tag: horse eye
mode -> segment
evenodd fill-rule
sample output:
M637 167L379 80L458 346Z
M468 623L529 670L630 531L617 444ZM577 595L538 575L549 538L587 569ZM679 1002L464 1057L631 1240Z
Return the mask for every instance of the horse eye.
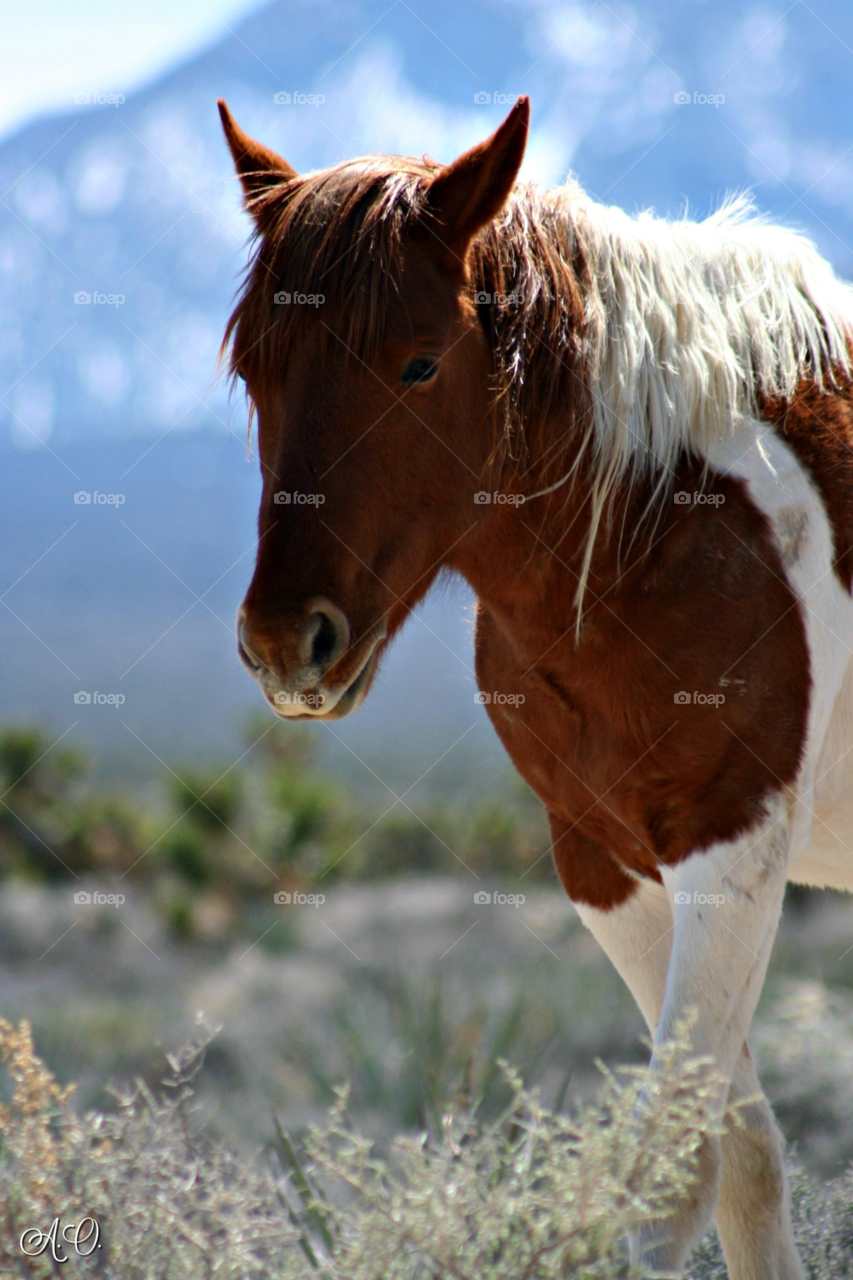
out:
M401 375L401 382L406 386L411 386L427 382L433 379L438 371L438 359L431 356L422 355L414 358L406 365Z

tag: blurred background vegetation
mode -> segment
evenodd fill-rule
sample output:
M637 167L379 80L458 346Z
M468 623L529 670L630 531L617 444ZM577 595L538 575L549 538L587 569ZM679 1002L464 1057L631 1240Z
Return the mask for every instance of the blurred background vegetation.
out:
M12 726L0 732L0 876L32 884L85 886L91 880L101 892L141 891L153 899L177 938L213 940L240 932L277 890L298 891L341 881L377 880L402 874L446 874L526 877L532 884L553 880L547 825L539 802L509 766L499 792L485 799L431 794L416 813L410 801L356 795L345 780L317 766L318 740L309 727L292 728L260 717L246 724L246 751L236 765L224 769L166 766L164 784L147 783L142 791L104 782L77 747L51 746L48 736L35 726Z
M351 1087L351 1110L360 1128L381 1142L398 1132L439 1131L449 1098L478 1099L483 1116L496 1115L508 1100L498 1060L512 1062L550 1105L592 1097L601 1079L595 1061L643 1061L645 1030L632 999L569 903L554 873L542 807L509 768L492 789L440 784L400 795L358 789L324 763L310 729L257 719L245 725L246 751L234 767L217 769L166 762L160 780L121 784L73 746L55 744L35 726L7 727L0 735L0 1016L33 1023L36 1046L60 1081L76 1081L80 1106L110 1106L105 1085L130 1075L154 1082L162 1071L163 1054L181 1045L196 1022L216 1031L198 1090L214 1131L242 1146L268 1142L273 1111L295 1135L323 1117L342 1082ZM848 897L792 888L751 1041L785 1132L806 1167L822 1177L840 1174L853 1156L853 923ZM516 895L515 904L478 903L481 892Z

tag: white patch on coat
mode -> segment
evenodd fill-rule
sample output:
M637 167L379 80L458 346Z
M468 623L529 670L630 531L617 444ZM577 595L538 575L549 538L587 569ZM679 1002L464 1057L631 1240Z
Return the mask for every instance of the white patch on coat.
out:
M794 804L789 877L794 880L853 890L853 789L844 784L853 781L853 682L849 673L853 641L853 602L833 569L835 557L832 529L820 494L790 445L770 426L754 419L742 419L728 439L720 441L705 454L714 470L742 479L753 502L769 520L784 567L786 579L801 608L809 652L811 687L808 723L800 772L791 793ZM773 723L766 725L768 735L773 733Z

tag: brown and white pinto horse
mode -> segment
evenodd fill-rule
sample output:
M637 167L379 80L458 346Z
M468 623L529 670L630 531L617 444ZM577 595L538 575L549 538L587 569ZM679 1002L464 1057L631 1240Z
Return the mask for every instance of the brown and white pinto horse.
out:
M493 136L444 168L431 161L376 155L303 176L220 112L259 243L226 337L258 418L263 484L257 566L238 619L240 655L277 713L292 719L343 717L365 698L383 651L442 569L461 573L477 592L476 664L480 689L525 697L490 701L489 715L511 758L549 811L555 863L570 898L631 989L659 1043L689 1010L699 1011L692 1042L731 1080L731 1098L758 1097L743 1110L745 1124L703 1148L700 1181L672 1219L632 1241L645 1268L677 1272L715 1214L733 1280L789 1280L803 1276L791 1232L781 1137L758 1082L746 1040L779 919L786 880L853 889L847 757L852 745L853 411L849 347L853 294L799 235L763 224L740 202L701 224L631 217L591 201L574 182L550 193L515 184L527 137L529 104L522 99Z

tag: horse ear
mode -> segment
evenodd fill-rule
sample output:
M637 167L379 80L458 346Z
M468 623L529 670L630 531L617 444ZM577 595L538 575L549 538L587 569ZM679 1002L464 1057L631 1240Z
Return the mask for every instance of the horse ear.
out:
M463 259L471 240L499 211L509 196L521 165L526 146L530 114L529 97L520 97L503 123L489 138L466 152L440 171L431 184L427 197L427 209L440 225L436 235L457 260Z
M225 135L237 172L242 184L248 208L253 198L278 183L288 181L298 176L295 170L278 154L250 137L236 124L224 100L218 99L218 107Z

